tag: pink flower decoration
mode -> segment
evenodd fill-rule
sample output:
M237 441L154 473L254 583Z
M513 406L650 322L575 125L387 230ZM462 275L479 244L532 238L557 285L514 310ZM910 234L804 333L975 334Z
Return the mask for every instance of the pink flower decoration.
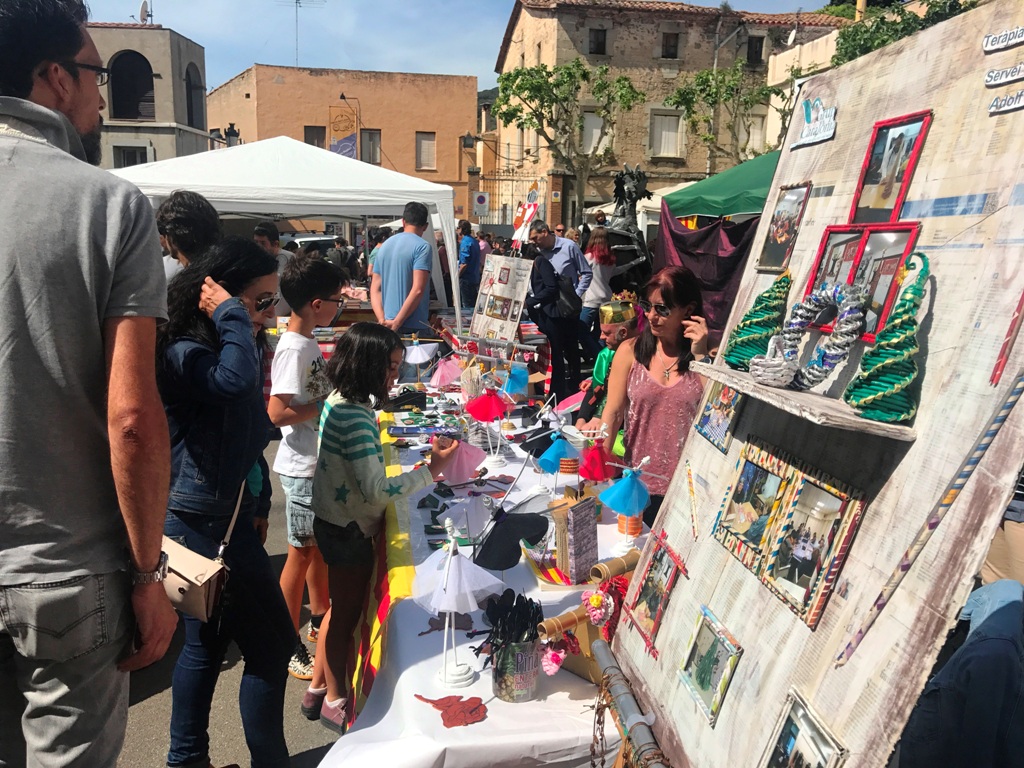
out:
M548 645L542 656L541 665L544 672L549 676L554 675L560 668L566 656L566 651L557 649L551 645Z

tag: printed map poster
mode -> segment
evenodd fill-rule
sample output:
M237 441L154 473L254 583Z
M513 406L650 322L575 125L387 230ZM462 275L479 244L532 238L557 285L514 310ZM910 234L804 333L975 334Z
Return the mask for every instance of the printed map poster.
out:
M472 318L469 335L476 338L500 341L516 340L518 327L529 283L532 262L526 259L489 254L486 258L477 299Z

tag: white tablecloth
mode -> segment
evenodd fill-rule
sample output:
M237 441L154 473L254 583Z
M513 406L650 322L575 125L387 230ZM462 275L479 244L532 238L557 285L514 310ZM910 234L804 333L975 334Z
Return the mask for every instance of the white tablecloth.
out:
M521 768L543 765L570 768L589 766L597 687L563 669L550 678L541 671L536 701L511 705L493 696L490 667L471 686L460 689L444 689L436 677L442 662L442 633L437 631L419 638L418 633L427 629L429 615L411 600L403 600L392 609L384 660L365 706L352 729L338 741L321 763L322 768ZM579 605L582 588L542 590L530 566L522 561L513 569L500 573L507 586L542 602L546 619ZM479 696L488 708L486 720L467 726L443 728L440 711L414 697L415 693L432 700L452 695ZM417 509L416 503L427 491L410 498L410 534L414 563L421 564L431 552L422 528L431 522L429 511ZM606 509L598 528L601 559L612 557L611 549L619 540L614 516ZM479 671L483 663L468 649L484 638L467 639L464 632L457 632L458 660ZM524 499L542 477L528 467L508 500ZM618 748L619 733L609 717L604 731L609 745L609 766ZM516 448L517 455L506 468L491 473L516 475L524 458ZM416 448L400 452L402 465L410 465L420 458ZM474 629L485 629L481 611L473 614ZM563 475L558 487L559 493L568 477ZM551 486L551 476L543 479Z

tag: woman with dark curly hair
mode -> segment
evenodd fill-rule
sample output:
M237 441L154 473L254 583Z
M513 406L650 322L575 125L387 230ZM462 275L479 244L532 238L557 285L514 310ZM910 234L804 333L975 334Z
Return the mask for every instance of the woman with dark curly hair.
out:
M343 734L347 720L348 682L351 678L351 641L369 589L375 556L374 538L381 530L387 505L393 500L416 492L430 485L449 463L459 443L435 437L429 464L392 478L386 476L382 446L374 409L387 401L390 388L395 385L404 359L404 345L397 333L377 323L354 323L339 340L326 371L335 389L326 401L321 418L321 443L313 487L314 533L328 570L331 609L326 631L322 623L315 664L326 674L325 688L310 688L303 699L302 712L312 720L318 709L322 725Z
M168 295L169 320L158 337L158 380L170 428L172 458L171 481L164 534L196 553L213 559L228 530L237 502L241 506L223 558L231 571L217 616L207 623L185 615L185 642L173 674L169 766L209 766L209 718L212 698L227 647L234 640L245 662L239 695L242 723L254 768L273 768L289 765L283 725L283 707L288 665L296 635L276 575L264 547L269 507L269 481L262 455L268 443L270 424L263 395L264 321L274 316L278 285L277 259L249 240L228 237L193 261L170 283Z

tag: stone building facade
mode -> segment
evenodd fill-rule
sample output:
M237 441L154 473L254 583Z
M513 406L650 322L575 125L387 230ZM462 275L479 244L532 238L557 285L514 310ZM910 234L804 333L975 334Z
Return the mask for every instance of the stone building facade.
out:
M160 24L88 23L88 28L105 66L111 70L110 82L102 88L106 105L102 142L103 155L102 168L117 168L197 153L210 148L206 119L205 54L204 47Z
M455 215L464 218L469 210L470 171L475 170L476 152L472 137L477 129L477 77L309 68L255 64L208 94L209 127L224 132L233 124L243 143L283 135L428 181L449 185L455 190Z
M846 21L816 14L765 14L727 11L675 2L654 2L647 0L517 0L512 10L495 68L498 75L522 66L565 64L578 56L591 67L608 65L612 79L623 74L648 95L645 103L618 117L614 133L608 140L613 160L606 174L590 177L584 206L611 202L613 174L625 164L641 164L647 173L651 191L698 179L731 166L731 162L709 157L707 147L688 132L681 112L664 106L664 100L691 74L714 67L729 68L740 58L755 76L764 78L772 51L788 44L791 31L796 44L828 34ZM520 198L527 179L539 182L544 207L540 213L552 221L578 222L581 215L576 201L570 200L572 185L533 131L499 125L495 139L500 169L495 175L496 200ZM777 137L767 134L767 105L753 124L748 146L763 151L772 147ZM584 117L584 133L596 134L600 127L599 118ZM727 126L717 125L721 144L729 134ZM486 189L489 182L486 173L480 183Z

